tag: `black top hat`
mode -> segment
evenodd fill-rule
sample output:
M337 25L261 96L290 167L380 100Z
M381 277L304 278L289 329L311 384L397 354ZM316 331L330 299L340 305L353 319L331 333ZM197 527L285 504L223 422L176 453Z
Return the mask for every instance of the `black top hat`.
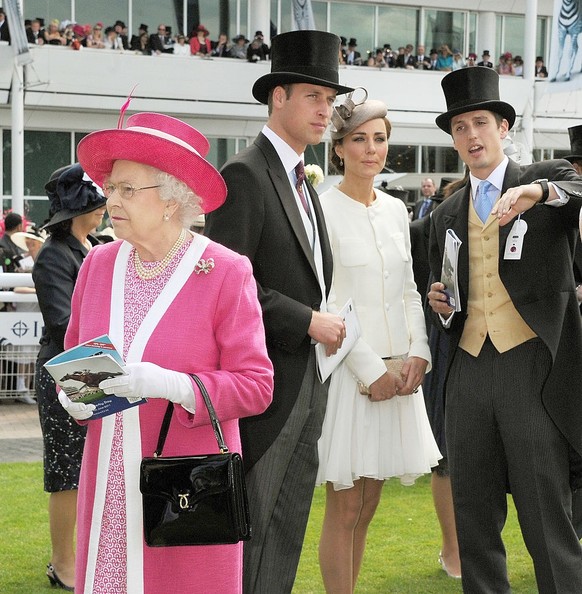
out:
M277 35L272 39L271 54L271 72L259 78L255 83L252 90L253 95L260 103L267 104L269 91L278 85L297 83L305 83L323 86L336 89L340 95L354 90L339 84L339 62L338 57L340 45L339 37L331 33L313 30L298 30Z
M438 190L432 198L437 201L441 201L444 200L444 191L447 186L455 181L459 178L443 177L442 176Z
M144 30L142 31L148 32L148 25L142 23L139 27L139 30Z
M486 56L490 56L489 50L484 50L482 56L482 57Z
M119 26L123 28L127 27L126 26L124 22L120 20L116 20L114 24L114 27Z
M262 38L264 37L262 31L258 30L260 31L256 31L254 36L255 38L258 37Z
M390 195L401 200L405 203L406 203L409 195L409 190L407 190L400 188L389 188L385 190L389 195Z
M343 46L347 44L347 38L344 36L340 36L341 44Z
M447 111L436 118L436 124L444 131L450 134L450 121L452 117L464 113L479 110L486 110L499 114L509 122L509 130L513 126L516 116L514 108L509 104L499 100L499 76L493 69L482 66L462 69L451 72L444 77L441 82L447 104Z
M582 125L572 127L568 128L568 131L570 139L570 149L572 154L566 156L563 158L571 162L579 160L582 160Z
M349 43L348 41L348 46L351 47L357 47L357 42L356 38L350 38Z
M89 213L106 204L106 199L84 172L79 164L61 167L53 173L44 187L50 202L49 211L50 219L41 229L49 228L57 224L83 214Z

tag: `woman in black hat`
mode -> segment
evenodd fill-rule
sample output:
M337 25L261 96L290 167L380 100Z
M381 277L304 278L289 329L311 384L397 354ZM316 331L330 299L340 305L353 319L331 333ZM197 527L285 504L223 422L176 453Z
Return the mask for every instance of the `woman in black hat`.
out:
M69 320L71 299L78 272L84 258L96 242L89 234L101 223L105 208L105 197L84 173L79 164L55 170L45 187L50 203L50 219L44 226L50 236L45 242L37 257L33 271L33 278L44 323L36 367L36 393L44 444L44 488L49 494L49 516L52 553L46 573L51 584L69 591L74 591L75 575L74 541L78 482L86 429L75 422L62 407L58 400L54 381L43 365L51 358L64 350L64 336Z

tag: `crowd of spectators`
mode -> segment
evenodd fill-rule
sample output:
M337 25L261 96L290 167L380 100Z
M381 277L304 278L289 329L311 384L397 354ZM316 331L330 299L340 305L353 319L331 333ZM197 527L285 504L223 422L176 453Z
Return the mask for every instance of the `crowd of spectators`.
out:
M367 51L367 59L359 52L356 38L341 37L342 42L340 50L339 60L341 64L382 68L399 68L411 70L431 70L448 72L467 67L482 66L493 68L501 75L523 76L523 58L518 55L514 56L509 52L504 52L499 58L498 64L494 65L490 60L490 54L487 49L483 52L481 61L478 61L477 53L471 52L465 58L459 48L451 50L448 44L442 44L437 48L433 48L427 53L424 45L418 44L415 54L413 44L398 47L395 52L388 43L372 51ZM537 56L535 76L541 78L547 77L547 71L544 65L543 57Z
M243 59L253 62L269 59L270 48L264 41L264 34L258 30L251 41L241 34L230 40L226 33L220 33L216 42L212 41L209 30L201 23L195 26L187 37L180 33L173 35L169 25L159 24L155 33L149 33L149 25L141 23L136 34L130 37L125 23L119 19L112 26L106 26L101 22L90 24L81 24L66 20L53 19L46 25L44 18L25 19L25 30L29 44L69 46L73 49L78 50L84 47L96 49L110 49L122 51L129 51L145 55L172 54L178 56L221 57ZM4 14L0 7L0 32L4 41L10 42L9 30Z
M172 54L178 56L223 57L242 59L252 62L268 60L270 50L261 31L256 31L252 40L247 39L242 33L229 40L227 33L220 33L216 41L212 41L210 33L203 24L194 26L188 37L182 34L172 35L171 27L164 24L158 25L157 32L150 34L148 25L140 24L137 33L129 37L127 27L123 21L117 20L113 25L105 27L102 22L82 25L68 20L59 21L53 18L46 27L43 18L24 21L29 43L39 45L46 44L68 46L78 50L83 47L129 51L146 55ZM523 60L521 56L505 52L499 56L497 65L492 64L489 50L484 50L481 61L477 61L477 53L471 52L465 58L459 49L450 49L449 45L443 44L427 53L424 45L418 44L415 54L413 44L401 45L395 52L388 43L377 49L367 51L364 57L358 50L357 39L341 36L339 59L340 64L383 68L399 68L413 70L433 70L446 72L477 65L493 68L502 76L523 76ZM542 55L536 58L535 73L536 78L547 78L547 72ZM4 13L0 7L0 32L3 40L10 40Z

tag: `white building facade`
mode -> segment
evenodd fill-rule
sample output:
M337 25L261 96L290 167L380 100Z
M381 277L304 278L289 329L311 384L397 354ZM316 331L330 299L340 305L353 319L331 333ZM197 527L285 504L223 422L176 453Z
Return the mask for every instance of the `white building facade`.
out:
M43 188L52 170L76 160L75 145L87 132L117 125L119 109L134 88L129 111L159 111L184 119L205 133L211 141L209 160L220 167L227 158L251 142L267 119L267 108L254 100L250 91L255 80L270 70L270 63L221 58L180 57L167 54L147 56L125 51L46 46L32 46L33 63L24 67L24 200L30 219L40 223L45 219L48 206ZM554 2L547 0L488 1L469 9L462 0L426 0L421 6L402 1L311 1L316 27L349 39L355 38L362 56L388 43L394 49L407 44L423 44L427 51L444 43L460 50L464 56L489 50L493 64L505 50L529 60L523 77L501 76L501 98L514 106L518 116L512 135L517 145L536 160L569 153L568 127L582 123L581 91L533 77L533 60L540 54L548 64ZM341 66L340 79L344 85L366 87L371 98L385 100L393 127L388 166L402 175L397 184L416 193L424 176L432 176L438 184L440 176L462 175L463 167L451 145L451 140L433 121L446 108L440 84L444 72ZM105 27L120 19L127 24L130 37L143 22L152 34L162 22L176 33L188 34L200 23L206 26L214 42L222 31L231 39L240 33L251 39L261 29L268 43L271 35L292 29L292 0L120 0L110 4L85 0L23 0L24 19L68 19L82 24L102 22ZM5 210L11 206L11 119L14 90L14 60L11 46L0 45L0 132L2 140L0 192ZM308 151L305 163L318 163L327 172L329 135L324 143Z

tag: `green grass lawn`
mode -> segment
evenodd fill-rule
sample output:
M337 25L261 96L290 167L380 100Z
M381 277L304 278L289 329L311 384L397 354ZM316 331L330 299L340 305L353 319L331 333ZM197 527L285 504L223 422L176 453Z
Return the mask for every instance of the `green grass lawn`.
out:
M448 578L437 563L440 541L440 534L432 503L429 477L422 477L414 487L402 487L396 480L386 483L382 500L370 530L367 549L357 589L357 593L400 594L456 594L462 591L459 582ZM50 554L47 506L48 496L42 490L42 463L21 463L17 464L0 464L0 594L46 594L52 590L44 573ZM317 488L315 495L295 587L293 594L320 594L324 592L318 565L317 550L325 499L325 488ZM535 594L536 589L532 566L519 532L514 509L510 505L510 514L504 534L508 555L509 570L514 594Z

